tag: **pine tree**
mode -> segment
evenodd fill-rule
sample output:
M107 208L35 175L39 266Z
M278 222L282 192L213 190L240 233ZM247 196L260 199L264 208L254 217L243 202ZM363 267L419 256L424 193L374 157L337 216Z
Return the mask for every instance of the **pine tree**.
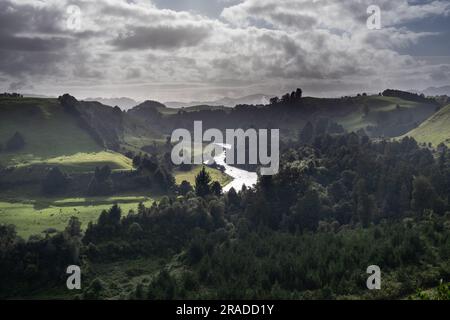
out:
M196 184L195 185L195 191L197 196L204 197L210 194L211 192L210 185L211 179L209 174L206 170L204 166L203 165L202 169L195 179Z
M211 186L211 191L214 195L218 196L222 195L222 187L218 181L214 181Z

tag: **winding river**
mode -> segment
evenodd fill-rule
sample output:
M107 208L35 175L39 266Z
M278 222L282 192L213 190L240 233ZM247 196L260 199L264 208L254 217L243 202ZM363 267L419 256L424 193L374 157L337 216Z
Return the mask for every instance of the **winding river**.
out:
M233 178L233 181L231 182L223 188L223 192L228 192L232 187L238 192L244 184L248 187L253 187L257 182L257 176L256 172L250 172L245 170L230 166L225 162L227 149L231 149L231 145L225 144L219 144L219 143L215 144L223 148L223 152L218 155L214 157L216 164L223 166L225 169L225 173Z

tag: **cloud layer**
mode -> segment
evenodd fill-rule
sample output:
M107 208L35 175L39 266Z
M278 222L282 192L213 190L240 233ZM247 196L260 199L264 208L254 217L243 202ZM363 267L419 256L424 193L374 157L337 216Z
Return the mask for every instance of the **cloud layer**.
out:
M430 63L429 59L414 56L413 46L439 35L440 31L416 30L410 26L425 19L450 16L450 4L446 1L434 1L342 0L245 0L241 2L214 0L223 7L220 17L209 16L192 11L178 11L162 8L143 0L3 0L0 4L0 85L6 90L13 88L27 92L36 92L53 95L70 92L79 96L129 96L137 99L186 100L213 99L224 95L236 96L261 92L275 94L300 86L308 93L325 96L339 95L363 90L375 92L387 87L416 88L448 84L450 77L450 53L444 53L440 63ZM381 9L382 30L369 30L366 25L367 9L374 1ZM74 14L72 5L79 8L80 16Z

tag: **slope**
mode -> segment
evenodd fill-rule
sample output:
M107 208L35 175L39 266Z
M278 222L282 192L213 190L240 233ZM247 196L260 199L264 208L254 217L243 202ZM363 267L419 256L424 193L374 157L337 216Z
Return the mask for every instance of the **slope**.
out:
M441 109L418 127L409 132L404 136L409 136L415 138L418 142L427 143L431 143L435 146L440 145L438 144L443 143L450 147L450 104Z

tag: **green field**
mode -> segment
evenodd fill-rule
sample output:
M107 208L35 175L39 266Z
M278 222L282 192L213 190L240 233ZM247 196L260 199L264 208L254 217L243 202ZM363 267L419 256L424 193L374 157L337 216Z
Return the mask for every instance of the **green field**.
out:
M102 152L90 153L78 153L67 156L61 156L44 160L34 160L25 165L35 165L56 166L63 168L65 172L86 172L93 171L98 166L108 165L113 170L132 170L133 168L132 160L122 155L112 151L100 151ZM24 166L24 165L19 165L19 167Z
M109 209L114 203L118 203L122 210L123 215L127 215L130 209L136 212L138 204L141 202L146 206L150 206L155 200L151 198L143 196L127 196L123 197L108 197L61 199L52 201L45 199L15 202L9 201L0 201L0 224L11 224L15 225L17 231L20 236L26 239L31 235L40 234L45 230L49 228L53 228L59 231L64 230L70 217L74 216L78 217L82 224L83 230L92 221L96 221L102 210Z
M179 185L184 180L188 181L193 187L195 184L195 178L201 170L203 166L195 166L192 170L188 171L176 171L174 174L176 182ZM209 167L205 167L207 172L210 174L212 181L218 181L223 187L232 181L232 178L219 170Z
M405 136L413 137L416 141L423 143L431 143L435 146L439 145L440 143L444 143L448 146L450 146L450 105L446 105L448 106L444 107L419 126L408 133Z

